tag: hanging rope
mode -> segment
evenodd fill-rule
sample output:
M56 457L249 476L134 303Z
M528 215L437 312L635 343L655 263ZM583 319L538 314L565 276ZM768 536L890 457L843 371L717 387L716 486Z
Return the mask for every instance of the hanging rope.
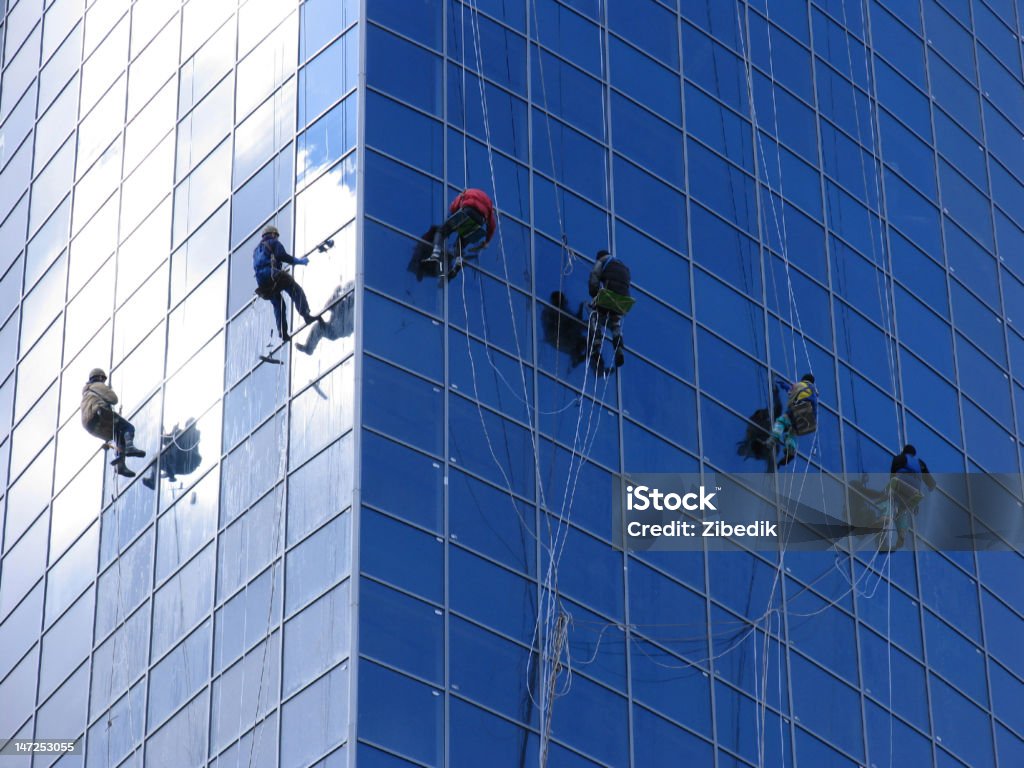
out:
M543 600L537 623L542 627L541 657L542 665L541 717L545 716L548 709L548 699L543 686L552 679L551 668L551 633L549 629L554 623L557 588L552 566L557 566L557 559L551 556L542 594ZM489 120L483 73L481 36L479 26L479 12L474 2L470 2L471 25L479 86L489 169L497 203L497 186L490 135ZM504 247L502 231L499 223L499 247L505 279L505 286L510 314L513 319L513 332L525 400L528 398L524 372L521 360L522 356L515 319L515 312L512 302L507 260ZM530 436L534 459L535 480L542 506L547 507L539 471L540 462L535 429L531 429ZM557 536L551 536L550 521L548 520L550 542L549 553L553 554L552 544L558 544ZM583 418L581 409L577 419ZM577 452L574 444L572 453Z
M131 754L133 758L137 750L133 709L131 692L132 686L132 670L128 652L128 619L123 600L123 577L121 565L121 509L116 506L121 493L117 472L112 475L114 490L111 500L111 511L115 518L115 556L117 572L117 582L115 615L120 615L122 623L117 633L121 636L121 643L123 666L127 688L126 703L128 711L129 741L132 745ZM112 720L111 713L116 702L113 697L114 659L116 655L117 634L111 638L112 645L110 662L111 668L108 688L111 699L106 710L107 725L106 740L106 767L111 768L110 752Z
M283 487L277 501L273 539L275 546L269 570L271 580L266 623L263 635L263 646L260 667L260 672L255 701L254 729L247 760L247 768L252 768L254 756L258 754L265 726L266 719L260 720L260 711L263 689L265 682L268 652L273 634L272 629L274 604L278 579L277 562L284 548L282 519L286 513L287 489ZM278 91L273 95L274 123L274 145L272 153L274 168L274 216L275 226L277 221L278 165L277 151L280 141L277 136L278 128L277 108L278 104ZM283 428L279 440L279 462L277 476L283 484L287 482L288 432ZM275 70L280 54L280 71L276 73L275 87L280 88L284 78L284 51L275 48ZM241 660L243 680L240 690L244 691L244 652ZM300 17L300 26L306 27Z

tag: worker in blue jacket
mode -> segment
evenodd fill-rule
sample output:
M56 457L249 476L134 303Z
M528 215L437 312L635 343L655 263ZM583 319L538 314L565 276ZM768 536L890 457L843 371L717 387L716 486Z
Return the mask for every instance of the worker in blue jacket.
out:
M308 325L320 318L310 314L310 308L304 291L285 268L283 264L306 265L310 262L306 257L294 258L288 254L279 239L279 232L275 225L271 224L264 228L261 239L253 253L253 267L257 284L256 293L259 297L271 302L274 313L276 326L282 340L287 342L290 338L282 293L287 293L296 309Z

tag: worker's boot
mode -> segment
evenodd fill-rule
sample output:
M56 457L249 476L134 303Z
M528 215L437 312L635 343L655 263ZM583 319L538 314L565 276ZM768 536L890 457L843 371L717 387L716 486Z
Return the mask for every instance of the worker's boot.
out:
M454 260L447 277L449 281L455 277L461 270L463 266L463 259L461 255L457 255Z
M136 473L127 467L125 461L124 456L118 456L112 464L114 467L117 474L129 478L135 477Z
M123 452L123 456L128 457L144 458L146 456L146 452L133 445L133 438L130 437L125 439L125 444Z

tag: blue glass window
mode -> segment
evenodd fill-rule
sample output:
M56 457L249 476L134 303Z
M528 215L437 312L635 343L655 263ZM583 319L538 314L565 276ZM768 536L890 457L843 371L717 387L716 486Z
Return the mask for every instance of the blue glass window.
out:
M812 729L859 759L863 760L863 747L860 703L856 692L797 654L790 654L794 713L803 725Z
M935 109L936 143L938 150L976 185L984 189L987 183L987 173L984 152L976 140L940 109ZM1006 154L1005 161L1024 171L1024 164L1015 153L1002 153L1003 148L1009 146L1006 141L1009 135L1019 134L1005 119L990 109L986 101L986 128L992 150L998 155Z
M572 3L563 4L552 0L543 0L530 5L531 11L530 34L546 47L597 77L604 72L602 57L602 44L600 28L566 6ZM543 52L544 61L537 61L537 66L546 66L548 60L554 57Z
M918 413L927 421L939 429L946 438L960 444L961 440L956 393L952 386L929 367L925 365L912 355L904 352L899 358L905 396L909 395L908 407Z
M737 17L737 7L730 3L719 3L712 0L682 0L680 10L681 14L687 19L698 25L713 37L727 43L736 50L740 50L741 44L739 35L741 26Z
M1021 85L1018 79L1010 74L996 59L983 48L979 46L977 55L979 60L981 89L985 96L990 99L1012 120L1019 126L1024 124L1024 110L1015 96L1019 94Z
M902 124L889 116L887 112L882 111L879 116L881 138L884 146L887 163L913 184L934 202L937 198L933 148L926 144Z
M988 715L951 687L932 675L930 677L933 719L936 736L941 740L942 744L967 760L972 764L990 764L995 760L992 741L987 735L990 731L990 720Z
M432 224L440 225L447 213L447 201L443 199L443 189L441 184L429 176L415 171L375 152L366 151L366 170L365 209L366 213L401 228L409 234L418 235L425 232Z
M998 315L967 291L958 283L953 281L950 286L953 308L953 314L957 328L965 333L969 338L1002 366L1007 365L1005 342L1003 335L1003 324Z
M491 486L458 471L452 471L449 476L449 534L452 540L526 574L535 573L536 551L534 509Z
M441 327L439 321L421 314L371 292L365 292L364 310L365 348L437 381L444 377L444 361Z
M444 676L443 617L441 610L363 577L360 586L360 612L359 631L361 653L440 685Z
M930 115L927 98L896 71L880 59L876 59L876 82L880 102L890 111L917 133L927 139L931 138ZM935 78L934 68L931 76Z
M449 547L449 605L451 609L526 644L532 643L535 635L536 613L536 586L513 573L457 547ZM501 601L494 600L497 594L503 595Z
M356 99L350 98L337 105L307 129L298 139L298 166L296 170L296 185L301 186L308 182L312 177L328 167L355 145L356 135Z
M764 71L773 72L776 80L805 100L812 101L812 81L810 52L779 29L775 24L778 19L773 14L771 23L755 12L748 15L749 25L748 31L753 62ZM806 30L806 19L802 25ZM783 8L787 4L780 4Z
M715 42L696 28L684 22L682 26L682 48L684 52L684 70L686 78L717 98L721 100L741 114L748 114L748 93L746 71L742 60L731 51Z
M388 512L435 531L441 531L441 510L443 494L443 477L440 463L427 456L411 450L366 430L363 434L363 500ZM393 482L395 477L401 477L404 481L400 483Z
M894 645L862 626L860 630L861 664L864 688L866 693L918 727L927 731L929 720L924 667ZM905 623L903 616L893 613L894 607L890 605L888 622L890 626L881 630L896 633L896 625ZM883 601L887 599L887 587L881 587L874 598Z
M984 113L988 150L1019 178L1024 176L1024 160L1019 153L1012 151L1020 140L1021 130L991 105L989 101L984 101ZM951 155L951 159L960 167L973 161L973 165L981 165L981 172L975 171L970 178L984 190L987 177L984 170L985 154L972 138L970 144L977 147L974 152L967 151L967 141L960 152Z
M449 397L449 422L452 430L451 461L476 473L503 487L511 486L511 490L527 498L532 498L534 489L534 462L533 445L526 429L503 418L463 398Z
M601 205L607 205L606 182L606 156L604 148L585 135L547 116L535 109L533 113L533 131L535 146L534 167L539 171L553 176L558 181ZM552 154L556 166L552 172ZM681 156L678 170L681 174Z
M947 63L933 52L929 52L928 56L931 81L931 90L938 104L964 127L976 136L982 136L980 104L978 91ZM929 137L931 133L919 131L922 135Z
M352 30L329 46L299 72L299 125L303 126L319 115L341 95L356 84L356 69L358 48L357 41L358 30ZM370 51L374 50L373 46L369 46Z
M968 29L965 29L943 10L936 0L926 0L923 4L924 15L929 44L957 68L964 77L973 82L977 78L974 63L974 42Z
M998 311L1001 305L1000 301L997 264L991 255L992 246L987 250L983 248L958 227L947 220L945 224L946 248L951 272L992 308Z
M658 60L665 62L675 68L679 68L678 47L675 19L665 8L652 0L639 0L626 6L617 4L608 6L609 22L611 29L621 34L639 47L651 54Z
M951 331L948 325L940 319L926 310L924 306L899 286L895 291L895 300L896 315L900 330L900 337L914 352L936 368L950 380L954 379L951 339Z
M537 663L527 648L520 646L457 617L450 619L449 636L450 679L452 689L510 718L536 726L537 710L525 704L522 692L530 679L532 665Z
M1005 372L958 335L957 340L957 354L960 372L961 387L965 393L998 419L1002 424L1011 424L1013 417L1010 391L1008 377Z
M761 293L760 249L758 243L698 205L693 205L692 210L693 254L695 261L713 273L721 277L734 287L753 297L758 297Z
M611 765L625 765L629 763L627 702L624 698L589 680L578 673L574 678L572 687L553 709L552 724L552 735L565 741L576 749L585 750ZM604 726L595 730L594 723L599 717Z
M869 88L866 67L869 65L862 42L853 35L862 33L854 21L854 15L859 16L860 7L841 7L836 19L842 21L846 15L846 28L812 6L812 19L814 34L814 51L824 57L830 65L862 88Z
M365 507L362 511L361 534L361 565L363 573L378 578L436 603L443 603L443 544L436 536L424 532Z
M441 48L443 14L440 6L427 0L371 0L367 6L367 13L369 18L421 43L438 50Z
M636 99L652 110L660 114L677 125L682 122L682 112L679 98L675 96L680 86L679 78L677 74L663 66L661 62L652 59L614 37L609 37L609 50L611 81L612 85ZM688 106L691 95L687 94Z
M449 734L449 758L452 765L488 765L497 768L515 768L528 760L527 755L536 755L537 747L533 735L507 721L452 696L450 700L448 720ZM391 762L367 762L364 764L386 768L412 765L398 762L396 758L390 758ZM360 765L365 760L360 753Z
M362 725L360 736L366 739L422 762L436 764L442 762L444 698L438 691L372 662L365 661L360 664L360 687L359 718ZM393 727L396 722L402 723L401 729Z
M488 81L484 82L485 98L480 97L480 81L471 69L463 70L450 65L448 71L448 120L451 128L462 128L481 141L489 140L494 147L510 154L522 162L528 162L528 144L527 107L523 100ZM457 152L455 146L449 145L449 182L462 184L461 177L464 172L464 151L460 143ZM539 161L548 151L541 152L538 145L535 162ZM485 125L483 108L486 103L488 120ZM464 120L463 111L467 116Z
M440 115L442 100L442 78L441 59L430 52L370 24L366 32L367 83L435 115ZM337 91L333 80L328 80L331 89ZM394 65L397 60L404 64L400 68Z
M703 203L753 236L758 233L757 208L753 179L746 174L692 140L688 140L688 152L690 191L695 199ZM699 228L695 218L694 231ZM695 246L694 252L700 256Z
M612 126L616 148L634 160L678 187L684 187L683 158L683 138L681 133L672 126L617 94L612 94L611 103Z
M443 423L442 393L439 387L421 379L409 375L392 366L371 358L366 358L364 369L364 423L435 454L442 454Z
M374 91L367 91L367 133L368 141L390 155L438 176L442 173L443 146L441 142L441 125L434 120Z
M749 122L689 83L686 83L687 128L688 133L728 157L731 161L750 173L754 173L753 139Z
M543 58L543 66L533 66L533 95L541 94L548 111L599 139L605 139L604 114L604 89L600 82L582 71L555 57L548 55ZM535 61L539 55L534 47L533 56Z
M980 650L930 612L925 612L924 623L926 647L930 664L934 670L956 685L961 690L982 706L986 706L988 699L988 687L986 683L985 660Z

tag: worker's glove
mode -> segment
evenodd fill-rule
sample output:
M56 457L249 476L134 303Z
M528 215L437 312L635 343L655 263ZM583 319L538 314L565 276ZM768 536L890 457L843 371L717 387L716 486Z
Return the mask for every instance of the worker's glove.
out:
M302 257L297 259L296 259L295 263L298 265L308 265L310 260L306 257Z

